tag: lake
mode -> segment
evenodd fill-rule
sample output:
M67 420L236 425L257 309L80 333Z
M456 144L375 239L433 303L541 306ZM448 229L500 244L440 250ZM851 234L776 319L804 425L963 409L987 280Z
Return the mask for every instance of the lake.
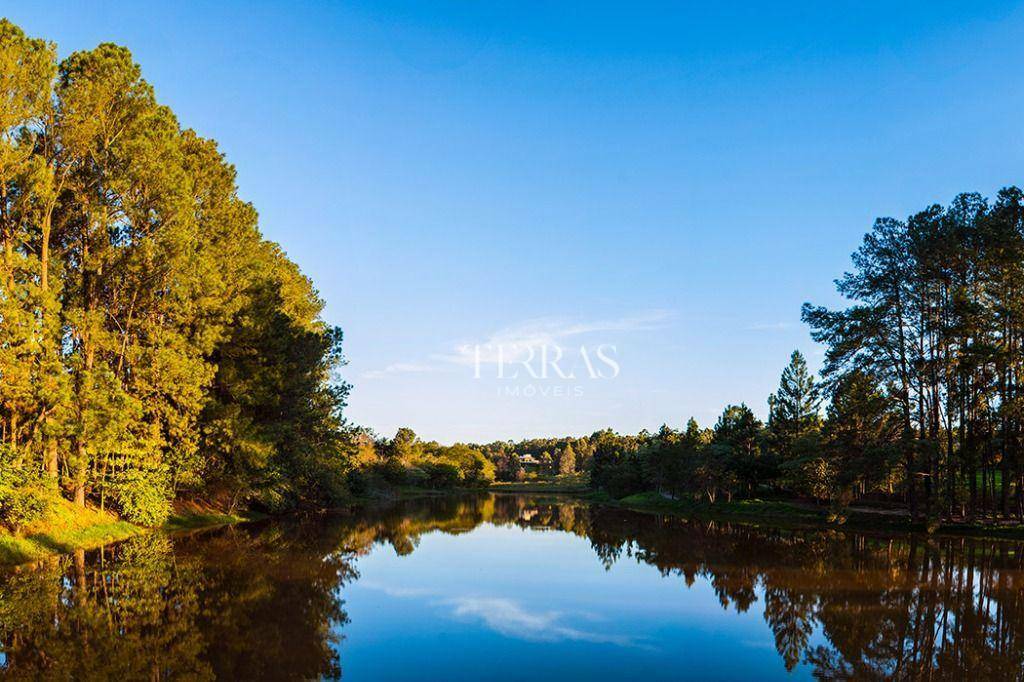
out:
M1010 679L1022 677L1024 652L1024 544L980 539L784 529L639 513L557 497L501 494L414 500L350 514L312 515L175 536L154 534L0 573L0 672L13 679L332 679L360 680L789 679Z

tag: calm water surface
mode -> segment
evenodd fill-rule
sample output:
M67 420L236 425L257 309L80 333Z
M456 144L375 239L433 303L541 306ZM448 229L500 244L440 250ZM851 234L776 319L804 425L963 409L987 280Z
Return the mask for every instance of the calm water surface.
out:
M158 534L0 574L0 673L12 679L317 679L381 680L766 679L1020 679L1024 659L1024 544L995 541L770 529L642 514L551 498L503 495L409 502L357 515L318 516L173 537Z

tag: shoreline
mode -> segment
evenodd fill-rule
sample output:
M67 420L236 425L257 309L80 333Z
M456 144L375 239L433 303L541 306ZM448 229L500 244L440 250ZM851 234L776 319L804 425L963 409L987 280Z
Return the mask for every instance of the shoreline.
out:
M754 499L711 504L666 498L655 492L640 493L617 499L596 491L591 491L581 498L594 503L645 513L657 513L742 523L760 526L874 532L918 533L938 537L966 537L1002 540L1024 540L1024 525L987 526L982 524L954 523L938 524L930 530L925 522L915 522L902 515L859 509L847 510L840 515L827 508L806 506L792 502Z
M487 488L487 492L502 493L553 493L586 495L591 490L582 484L537 481L537 482L505 483L494 484Z
M460 488L445 490L400 488L354 498L351 503L335 508L340 511L425 497L455 496L476 493L513 494L554 494L571 496L582 501L643 513L726 521L764 527L891 533L918 533L938 537L966 537L1002 540L1024 540L1024 525L1017 524L998 527L964 523L940 524L929 530L925 523L912 521L904 515L861 509L848 510L840 515L829 509L791 501L754 499L712 503L669 499L655 492L638 493L619 499L577 484L548 481L495 484L487 488ZM177 533L203 530L272 518L258 513L227 514L212 509L192 508L173 515L162 525L153 527L136 525L95 509L79 510L75 507L73 513L87 517L72 528L51 527L42 522L23 535L0 531L0 568L7 569L80 550L90 550L152 532Z

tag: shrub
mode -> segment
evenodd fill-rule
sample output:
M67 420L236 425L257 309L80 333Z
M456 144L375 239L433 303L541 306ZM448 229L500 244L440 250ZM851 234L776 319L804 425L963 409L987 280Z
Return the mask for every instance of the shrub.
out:
M131 468L118 471L113 478L110 490L113 503L125 519L134 523L149 526L161 525L167 519L171 511L170 499L171 493L168 478L165 470L161 468Z
M418 487L423 487L429 484L430 474L424 467L418 466L409 466L404 469L404 478L402 482L407 485Z
M459 469L456 465L446 462L435 462L433 463L424 463L421 468L426 472L428 485L432 488L451 488L457 486L461 479L461 473Z
M387 461L381 465L377 465L375 468L388 483L399 485L404 484L407 479L407 468L399 461L393 459Z
M0 459L0 522L16 533L29 523L41 517L49 505L54 494L47 482L39 472L14 467L7 456Z

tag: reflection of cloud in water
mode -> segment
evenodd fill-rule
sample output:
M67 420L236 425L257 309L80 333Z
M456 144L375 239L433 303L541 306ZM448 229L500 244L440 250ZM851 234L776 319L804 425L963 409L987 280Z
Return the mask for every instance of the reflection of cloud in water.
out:
M461 597L444 601L454 607L454 615L461 617L479 618L486 626L502 635L532 641L544 642L575 641L608 644L631 647L647 647L635 638L623 635L604 634L577 629L557 622L562 618L561 612L553 611L531 613L511 599L487 597Z
M407 598L431 596L437 593L432 590L422 588L385 585L377 582L369 581L361 581L357 584L362 588L378 591L390 597L399 598Z
M504 636L535 642L575 641L651 649L655 648L644 643L638 638L624 635L606 634L583 630L560 623L566 614L558 611L530 613L514 600L498 597L463 596L435 601L434 604L452 607L453 616L466 619L479 619L488 628ZM426 588L391 586L371 581L360 581L360 587L375 590L394 598L412 598L437 596L437 592ZM597 614L580 613L584 619L590 621L606 620Z

